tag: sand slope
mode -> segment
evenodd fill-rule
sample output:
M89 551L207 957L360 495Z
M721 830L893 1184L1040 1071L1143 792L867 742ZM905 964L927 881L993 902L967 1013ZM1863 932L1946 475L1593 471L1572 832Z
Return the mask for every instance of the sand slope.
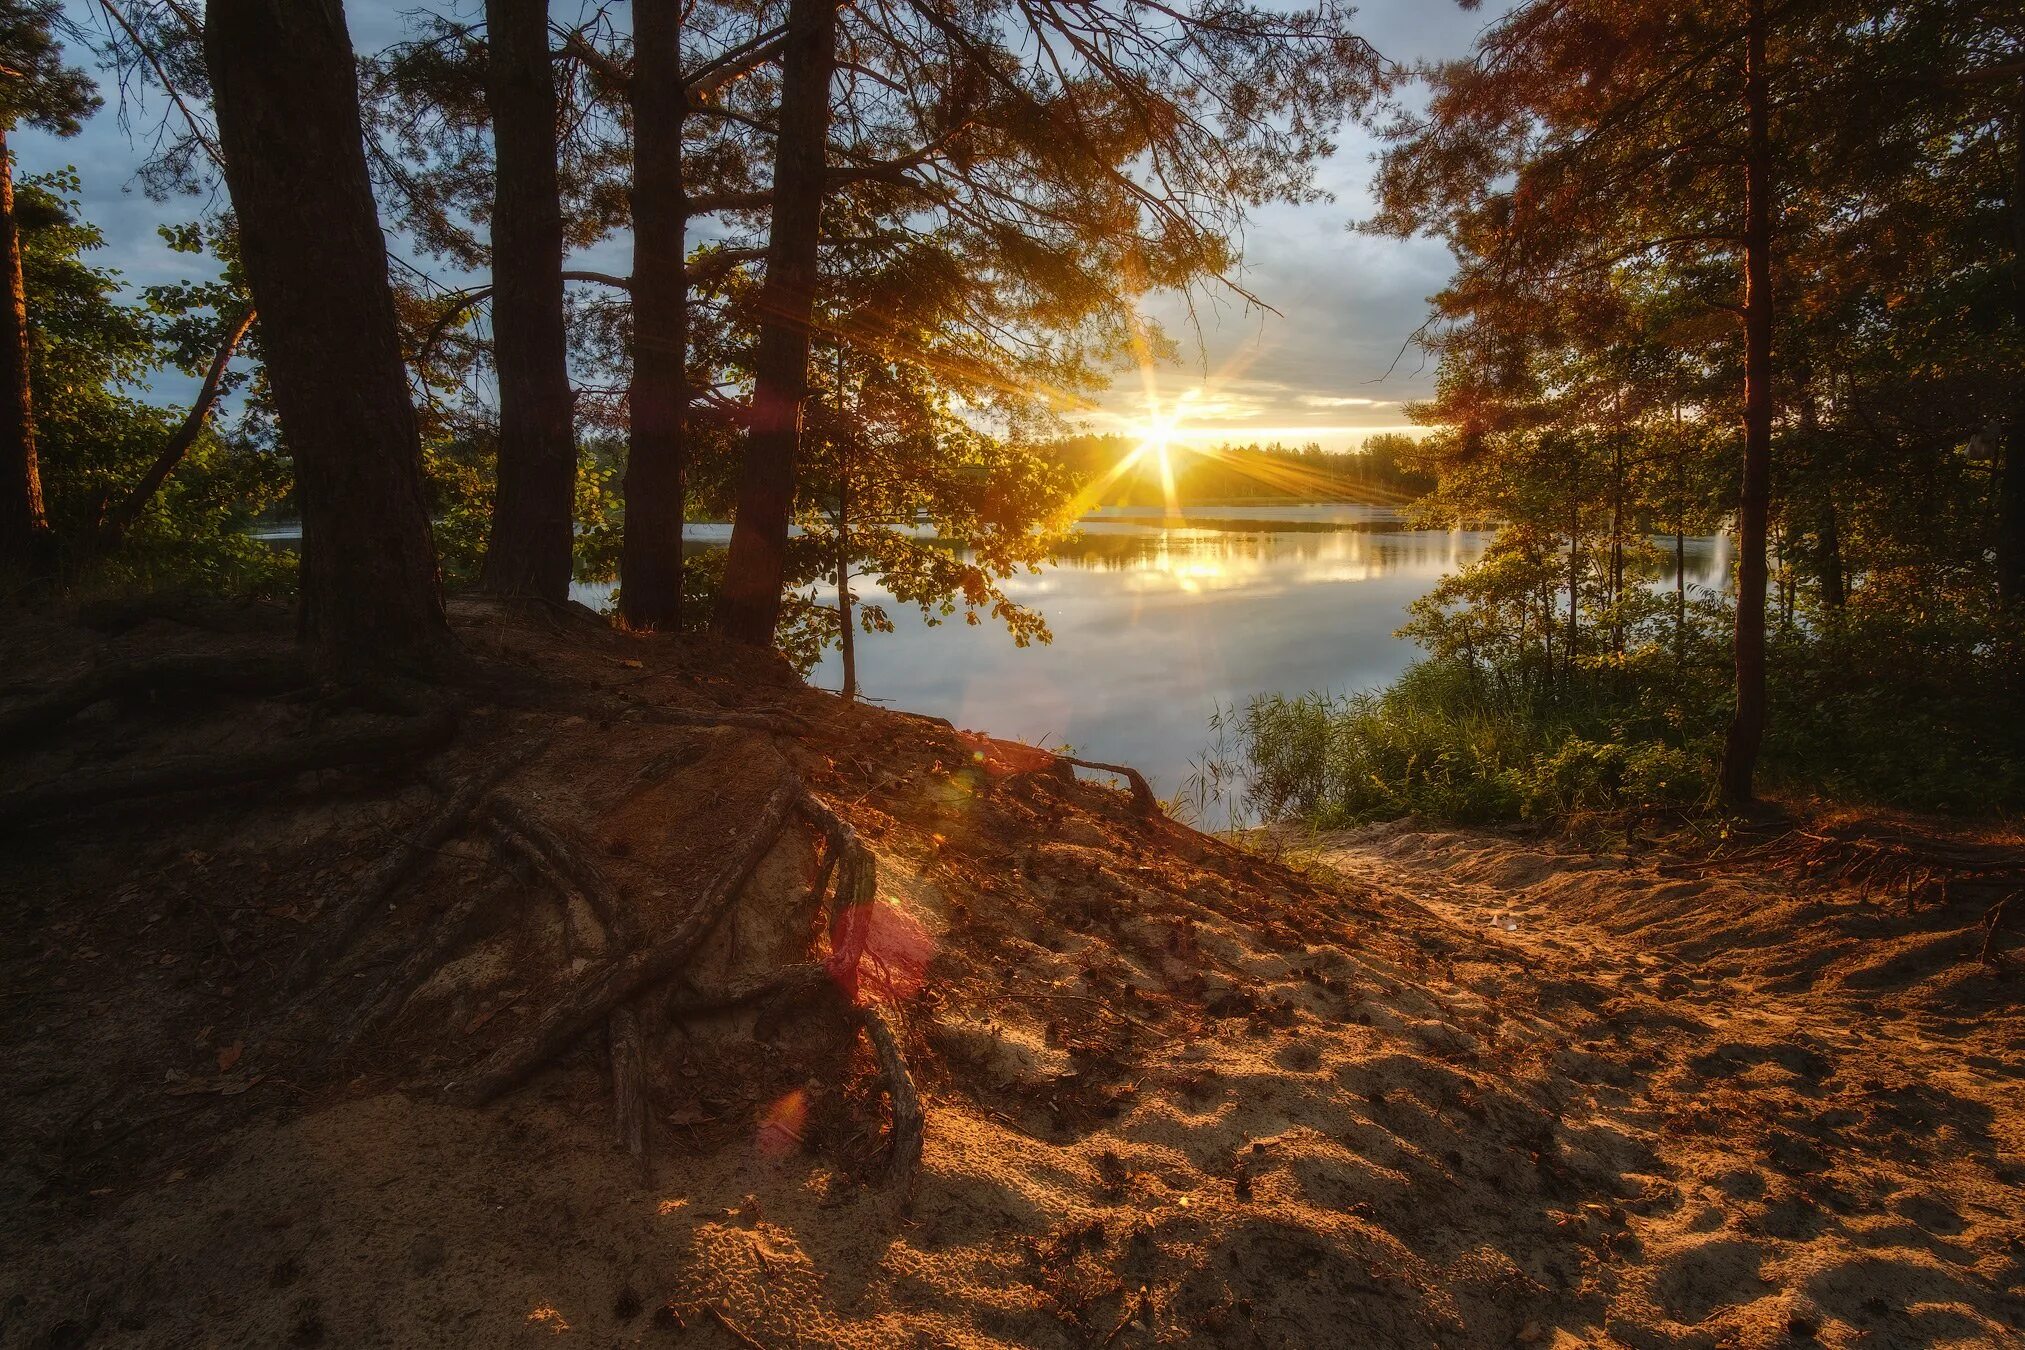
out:
M1973 912L1902 918L1867 901L1746 875L1668 876L1648 864L1556 854L1504 837L1401 829L1275 842L1297 867L1134 814L1123 792L1023 769L1019 753L898 716L776 686L817 728L785 753L879 856L874 992L900 1018L929 1114L923 1168L911 1189L880 1181L880 1102L864 1051L791 1014L729 1019L667 1052L651 1176L614 1148L595 1045L487 1111L443 1106L435 1088L524 1007L449 973L417 998L356 1078L296 1082L281 1043L245 1042L224 1093L205 1093L234 1016L302 938L292 890L369 865L389 812L415 809L399 782L341 803L287 791L57 835L83 847L9 857L0 878L13 943L0 956L9 1010L0 1046L16 1069L0 1119L0 1345L1397 1346L2001 1345L2025 1335L2018 985L1977 962ZM711 753L752 761L731 739L694 762L695 792L644 798L604 771L578 718L517 790L626 831L624 882L733 826ZM389 919L396 926L472 885L509 885L453 850ZM740 906L796 903L813 855L784 847ZM597 653L576 678L697 688L649 663ZM524 933L467 959L470 968L561 960Z

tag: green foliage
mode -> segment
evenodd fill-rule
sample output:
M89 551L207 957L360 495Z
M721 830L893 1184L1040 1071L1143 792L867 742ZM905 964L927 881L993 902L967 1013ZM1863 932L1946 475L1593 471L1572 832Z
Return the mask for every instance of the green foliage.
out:
M149 380L170 368L194 375L209 363L223 328L246 304L228 252L223 276L216 281L150 288L130 303L118 271L92 266L88 258L105 243L99 229L77 217L78 176L68 170L22 180L16 196L31 327L31 371L48 514L70 579L97 587L180 585L274 593L287 588L291 559L247 534L249 524L281 503L291 483L287 463L253 436L206 428L112 554L100 555L96 529L108 506L137 483L182 420L180 412L144 400ZM217 247L220 237L192 226L162 232L171 249L189 254Z

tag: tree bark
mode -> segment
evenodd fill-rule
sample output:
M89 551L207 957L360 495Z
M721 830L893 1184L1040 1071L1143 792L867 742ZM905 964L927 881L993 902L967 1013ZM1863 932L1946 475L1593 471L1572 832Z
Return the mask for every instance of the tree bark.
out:
M1749 803L1766 720L1765 615L1772 422L1772 361L1773 307L1770 270L1772 194L1764 0L1748 0L1744 94L1747 124L1744 259L1745 386L1744 391L1745 452L1739 514L1739 566L1735 629L1735 710L1728 730L1720 774L1720 795L1730 805Z
M858 692L853 625L853 615L849 563L849 491L848 468L847 464L840 467L835 566L840 622L840 651L842 671L841 697L847 701L855 701Z
M771 646L779 615L809 353L816 283L837 23L835 0L790 0L787 37L782 56L783 83L773 182L775 202L760 309L751 426L741 473L734 525L716 626L727 638L753 645Z
M225 375L238 348L256 320L256 310L249 306L232 322L210 364L198 394L183 420L141 479L105 516L99 527L99 547L116 548L170 475L189 451L207 423L221 393Z
M1997 586L2000 603L2013 610L2025 611L2025 379L2014 379L1999 482L1998 521L1996 546ZM2021 78L2014 102L2011 128L2013 160L2010 208L2012 231L2011 299L2014 340L2025 340L2025 76Z
M626 509L620 564L620 613L634 628L672 630L680 627L683 584L682 533L685 513L687 289L683 266L687 215L681 153L687 98L681 74L681 7L672 0L641 0L635 12L635 62L631 84L635 144L632 206L634 231L632 375L629 390L629 453L624 485Z
M1567 574L1568 598L1567 629L1563 656L1564 684L1572 690L1574 679L1574 663L1579 637L1579 600L1580 512L1579 505L1571 509Z
M491 227L494 356L499 402L497 476L491 533L481 575L482 585L491 592L564 602L573 572L576 459L562 276L564 244L557 166L557 95L548 42L547 0L487 0L487 96L495 143L495 186Z
M366 168L352 48L340 0L210 0L205 25L206 62L244 266L263 321L263 351L284 438L293 459L303 527L300 572L302 634L322 664L338 671L375 663L434 663L450 648L422 485L418 430L400 350L385 251Z
M0 331L0 387L4 387L5 414L0 414L0 486L0 567L31 569L41 561L49 538L41 486L30 373L29 329L18 225L15 213L12 162L7 143L7 128L0 124L0 248L4 253L8 297L3 311L6 331Z

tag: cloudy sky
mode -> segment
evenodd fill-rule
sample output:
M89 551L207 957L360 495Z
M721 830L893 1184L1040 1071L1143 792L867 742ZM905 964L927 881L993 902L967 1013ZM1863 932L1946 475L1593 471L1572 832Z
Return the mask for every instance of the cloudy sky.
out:
M1334 202L1260 210L1246 231L1243 283L1278 313L1226 302L1198 306L1199 339L1178 299L1156 296L1147 311L1181 341L1182 359L1145 375L1124 372L1093 423L1095 430L1132 430L1151 413L1176 422L1175 438L1185 442L1319 441L1328 449L1347 448L1373 432L1406 427L1400 404L1430 392L1431 376L1411 352L1386 374L1448 272L1448 255L1439 244L1378 239L1351 233L1349 223L1367 212L1373 140L1354 125L1342 131L1338 152L1319 174ZM97 261L120 269L134 286L187 277L191 259L170 253L154 232L159 223L196 218L210 205L203 198L150 202L134 177L155 123L156 106L130 103L124 127L113 89L105 107L76 139L60 140L30 130L13 137L19 174L76 165L84 182L84 214L104 230L109 245ZM1355 26L1387 58L1402 63L1463 53L1486 19L1485 11L1465 12L1449 0L1365 0ZM414 0L352 0L347 6L355 44L375 51L397 39ZM174 400L185 391L165 380L156 392ZM89 24L84 5L73 2L73 12Z

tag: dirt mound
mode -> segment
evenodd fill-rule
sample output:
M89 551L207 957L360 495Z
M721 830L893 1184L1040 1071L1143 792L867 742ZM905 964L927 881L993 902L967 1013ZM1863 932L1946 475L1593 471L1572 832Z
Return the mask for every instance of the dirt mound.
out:
M1853 951L1786 991L1612 929L1600 871L1579 886L1507 843L1396 835L1329 846L1338 873L1296 869L1182 828L1044 755L804 690L766 657L614 634L577 616L461 604L456 619L483 672L449 742L192 795L100 799L13 829L1 868L9 1105L0 1124L0 1345L441 1345L593 1342L745 1345L1554 1344L1996 1343L2021 1328L2017 1019L1995 974L1955 978L1941 1012L1942 977L1925 964L1868 996L1906 1009L1891 1026L1860 1018ZM652 1147L646 1168L613 1137L622 1032L598 1019L517 1089L474 1109L454 1092L613 962L613 948L679 931L790 777L846 835L805 814L782 826L709 933L639 1013ZM386 710L242 697L171 709L129 688L14 760L27 787L221 746L286 745L387 720ZM861 952L846 1003L884 1011L927 1111L919 1170L895 1173L889 1059L812 994L724 1007L726 994L778 970L833 969L839 942ZM155 618L105 639L28 626L8 713L86 665L253 641ZM1779 963L1777 936L1720 894L1678 925L1682 942L1735 928L1705 959ZM877 881L862 907L827 870L847 836ZM332 930L401 858L410 868L345 943ZM471 811L441 839L430 830L469 788ZM600 885L642 929L615 936ZM419 980L390 978L449 932Z

